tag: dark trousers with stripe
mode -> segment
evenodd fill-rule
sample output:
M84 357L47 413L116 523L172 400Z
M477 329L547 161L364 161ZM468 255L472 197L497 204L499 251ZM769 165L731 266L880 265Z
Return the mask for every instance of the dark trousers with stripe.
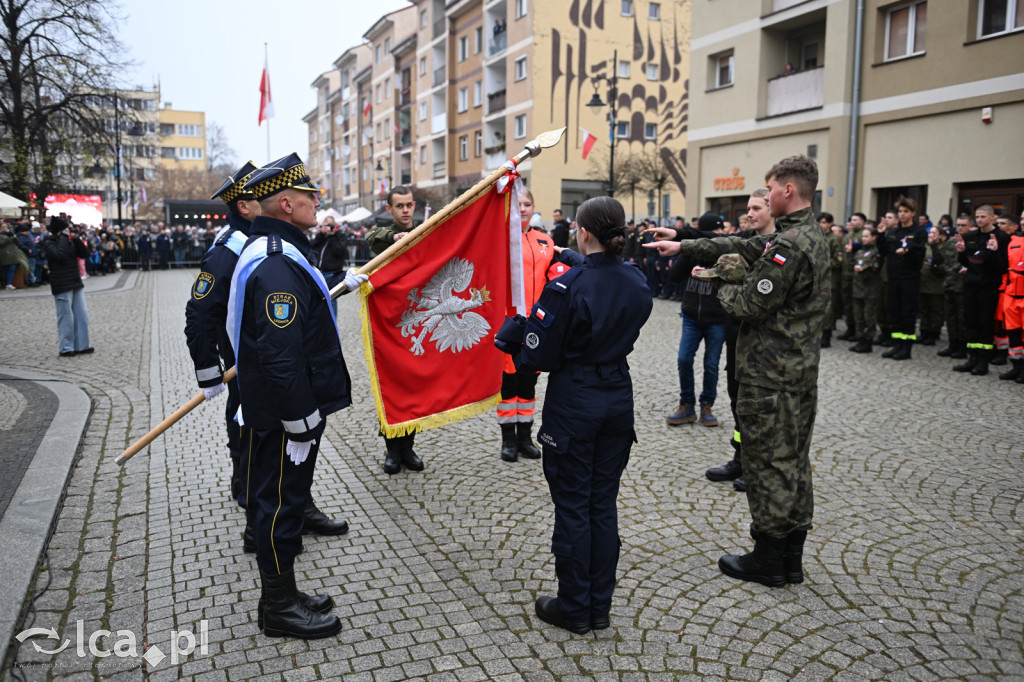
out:
M964 319L968 349L982 353L991 353L994 349L995 325L995 315L999 297L998 284L992 285L983 284L966 284L963 292L964 308Z
M246 505L246 482L248 477L249 463L249 454L252 446L251 429L238 423L236 416L240 405L240 401L237 378L227 383L227 398L225 410L225 418L230 458L235 459L243 482L242 490L237 501L242 506Z
M282 429L267 431L254 431L250 468L250 503L255 503L255 528L258 564L263 573L282 574L291 571L300 548L304 508L309 498L318 451L325 423L321 422L314 435L315 440L305 461L296 466L286 455L286 435Z
M916 319L918 314L920 277L893 277L890 273L889 290L889 317L892 330L891 335L893 339L916 341Z
M500 396L501 400L497 408L498 424L533 423L535 412L535 403L536 389L539 373L524 371L513 373L503 372Z

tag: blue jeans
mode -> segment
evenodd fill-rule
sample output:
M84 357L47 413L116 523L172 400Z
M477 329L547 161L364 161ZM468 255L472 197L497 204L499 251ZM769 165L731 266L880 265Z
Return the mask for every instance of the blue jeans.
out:
M3 285L8 286L12 285L17 266L18 265L14 264L9 265L3 265Z
M84 287L80 287L74 290L54 295L56 310L60 352L80 351L89 347L89 318L84 293Z
M678 355L678 370L680 385L680 404L695 404L695 396L693 362L698 348L703 338L705 345L703 361L703 389L699 398L699 405L713 405L717 396L717 386L720 356L725 340L725 323L705 323L681 313L682 321L682 333Z

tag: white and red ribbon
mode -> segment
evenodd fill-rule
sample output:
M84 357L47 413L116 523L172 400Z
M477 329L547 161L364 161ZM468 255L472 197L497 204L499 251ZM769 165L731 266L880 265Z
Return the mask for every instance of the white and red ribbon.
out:
M499 194L510 192L509 230L509 243L512 305L516 313L526 316L530 311L526 308L523 268L522 239L522 222L518 202L518 197L523 191L521 176L517 169L517 164L514 159L507 161L503 166L509 171L497 181L497 190Z

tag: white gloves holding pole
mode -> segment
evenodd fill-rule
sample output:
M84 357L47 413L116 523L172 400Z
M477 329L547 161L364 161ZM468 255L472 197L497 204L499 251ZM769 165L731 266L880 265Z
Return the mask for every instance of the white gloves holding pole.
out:
M307 458L311 448L316 442L315 440L304 442L298 442L287 439L286 448L286 453L291 461L297 466L304 462Z

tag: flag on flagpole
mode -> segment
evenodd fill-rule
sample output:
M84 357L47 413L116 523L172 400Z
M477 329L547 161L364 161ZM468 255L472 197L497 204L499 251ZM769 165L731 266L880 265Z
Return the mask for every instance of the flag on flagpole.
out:
M385 436L392 437L450 423L486 412L497 403L501 382L503 355L493 344L494 335L504 320L510 284L510 255L508 249L510 193L501 194L491 185L376 269L360 289L363 342L377 412Z
M144 186L140 187L140 198L142 203L147 203L147 197L146 190Z
M387 180L382 177L379 182L379 195L386 195L389 190Z
M586 130L581 127L580 128L584 136L583 142L582 157L585 160L597 140L596 136L592 135Z
M260 105L258 121L258 125L262 125L263 121L273 117L274 115L271 93L268 62L265 56L265 62L262 74L259 88L260 94Z

